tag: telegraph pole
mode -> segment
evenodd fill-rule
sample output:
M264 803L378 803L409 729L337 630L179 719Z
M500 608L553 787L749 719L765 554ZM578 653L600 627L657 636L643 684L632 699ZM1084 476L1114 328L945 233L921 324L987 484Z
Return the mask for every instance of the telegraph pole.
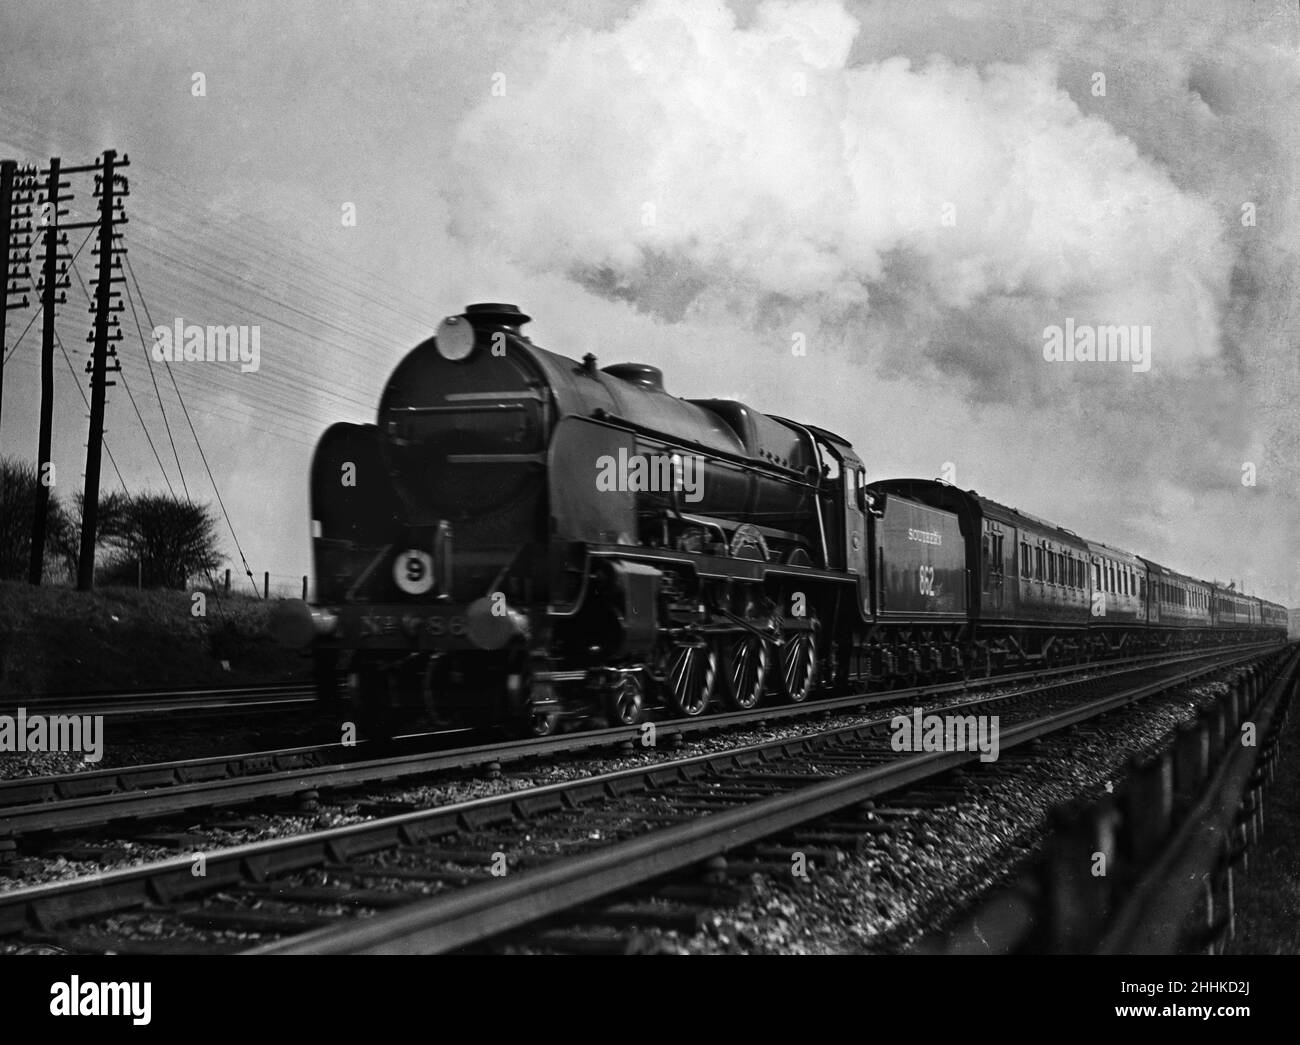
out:
M126 155L118 164L115 150L105 150L101 163L96 165L96 194L99 200L98 272L95 282L95 326L87 340L93 341L92 358L86 368L91 375L91 404L83 505L83 521L78 569L78 591L89 591L93 588L99 487L102 451L106 388L116 383L107 380L107 374L120 371L115 345L123 336L115 313L122 310L113 284L125 283L120 256L124 248L116 245L115 225L127 222L119 201L129 192L125 178L115 172L129 163Z
M30 207L33 196L30 170L20 171L15 160L0 161L0 405L3 399L3 374L6 351L6 330L7 312L12 307L25 308L29 302L25 292L20 289L20 282L31 278L25 254L30 247ZM21 301L10 301L20 293L24 294Z
M51 160L42 204L45 253L42 280L43 329L41 363L41 401L38 443L36 496L29 564L29 583L39 586L43 574L46 524L49 496L49 485L53 480L51 473L51 433L54 398L53 381L53 365L55 306L67 301L62 289L67 286L66 268L59 270L60 217L69 212L60 209L60 204L69 200L71 196L62 196L60 191L71 183L61 182L60 160L56 157Z

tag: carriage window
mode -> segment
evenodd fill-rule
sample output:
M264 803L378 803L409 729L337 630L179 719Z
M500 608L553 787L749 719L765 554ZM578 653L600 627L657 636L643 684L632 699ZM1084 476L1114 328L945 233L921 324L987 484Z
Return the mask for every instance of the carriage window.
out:
M1043 548L1039 546L1034 549L1035 554L1034 559L1035 564L1034 569L1034 576L1036 580L1043 581L1044 575Z

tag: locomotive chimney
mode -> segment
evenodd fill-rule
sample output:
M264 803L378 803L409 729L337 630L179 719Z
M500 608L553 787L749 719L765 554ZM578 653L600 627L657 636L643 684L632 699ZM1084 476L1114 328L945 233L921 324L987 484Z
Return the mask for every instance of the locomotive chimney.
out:
M531 320L530 316L522 312L516 305L503 303L475 303L467 306L464 315L476 330L503 327L517 335L521 326Z

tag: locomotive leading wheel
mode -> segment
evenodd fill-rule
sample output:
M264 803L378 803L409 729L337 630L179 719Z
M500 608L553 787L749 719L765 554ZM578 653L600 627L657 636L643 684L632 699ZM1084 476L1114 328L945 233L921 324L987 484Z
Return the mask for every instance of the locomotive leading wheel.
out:
M722 643L722 665L725 700L730 707L740 710L752 709L758 704L764 692L769 666L768 643L750 632L738 636L725 638Z
M561 718L556 709L554 682L537 680L535 673L538 666L520 657L511 664L502 683L505 688L504 698L507 703L507 717L503 727L509 735L517 737L546 737L556 732Z
M634 726L640 722L644 710L645 700L645 682L641 671L618 673L615 680L608 688L606 696L606 709L611 725L618 726Z
M664 658L663 683L666 699L673 710L683 717L699 717L708 709L716 683L717 659L715 652L706 644L695 645L673 645Z
M527 734L536 737L545 737L555 733L559 722L559 714L553 710L538 710L537 705L551 706L554 696L553 684L548 682L537 682L530 671L524 674L526 700L525 713L527 717Z
M792 703L802 703L811 695L816 683L818 649L816 620L809 630L790 633L780 649L780 690L784 699Z

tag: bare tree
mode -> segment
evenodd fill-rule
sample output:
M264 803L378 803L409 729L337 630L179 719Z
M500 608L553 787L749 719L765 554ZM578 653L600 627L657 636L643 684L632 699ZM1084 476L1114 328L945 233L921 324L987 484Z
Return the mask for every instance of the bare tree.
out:
M37 497L38 478L35 466L6 457L0 459L0 579L25 579L28 575L31 544L31 532ZM73 524L55 491L51 489L46 508L46 526L47 542L45 560L45 571L57 570L64 566L64 549L71 539Z
M207 575L223 561L218 549L216 516L207 505L184 502L168 495L142 494L132 498L116 490L104 495L99 501L96 546L105 550L98 573L101 583L184 589L193 578ZM33 466L5 457L0 460L0 579L22 579L28 575L32 521L36 500L37 474ZM46 572L68 579L76 577L84 510L83 495L77 493L71 513L51 490L47 510Z
M134 584L138 580L146 587L185 588L193 578L207 574L222 562L218 548L216 518L208 505L185 502L171 496L156 494L144 494L109 504L107 513L101 501L100 539L113 550L102 571L104 582Z
M102 496L99 502L96 547L119 548L127 534L127 517L129 501L126 495L119 491L112 491ZM75 496L75 507L72 513L64 512L65 525L52 543L63 562L68 579L76 579L80 552L81 531L84 524L84 493L79 491Z

